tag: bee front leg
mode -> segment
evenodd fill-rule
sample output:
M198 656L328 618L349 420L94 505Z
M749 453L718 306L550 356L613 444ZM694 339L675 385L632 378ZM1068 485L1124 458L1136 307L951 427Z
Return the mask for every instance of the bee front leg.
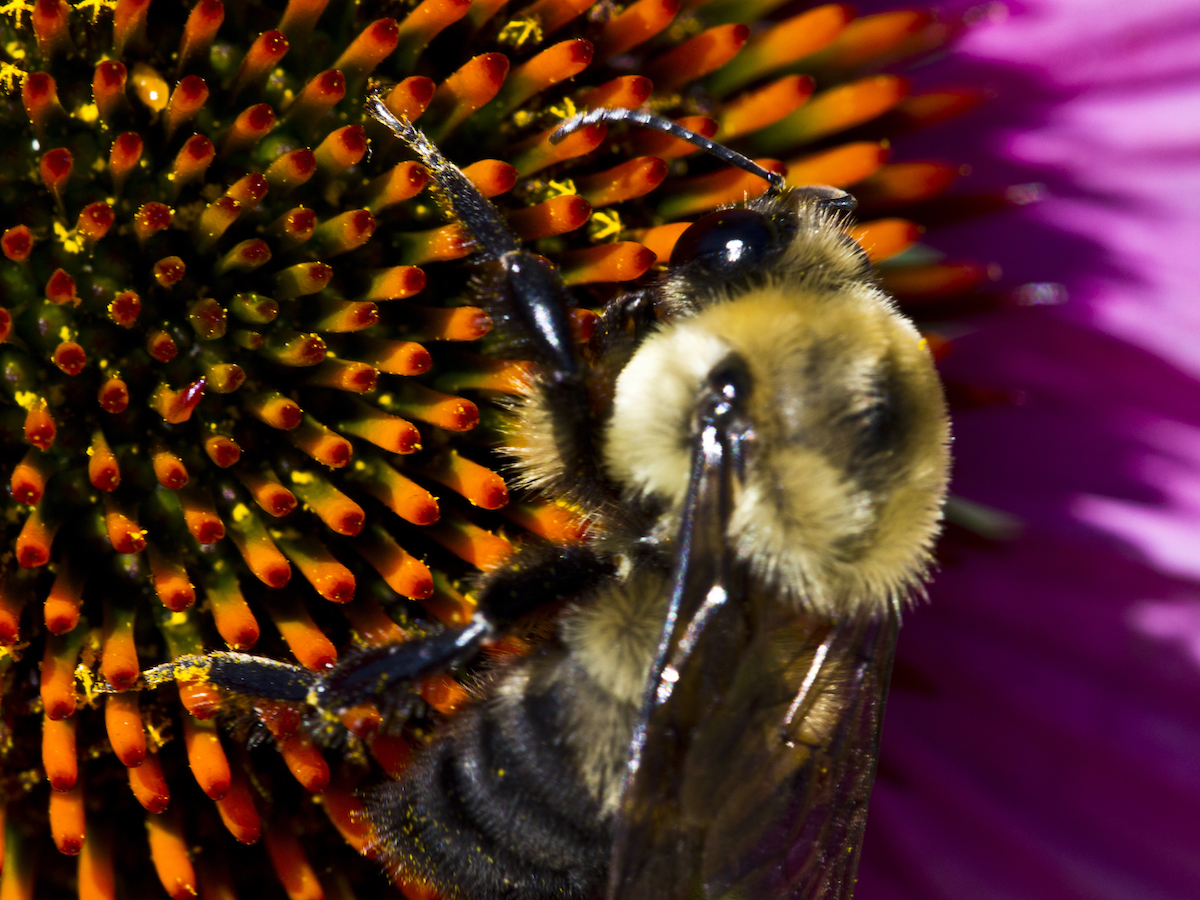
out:
M395 115L386 106L378 89L367 99L366 110L416 152L459 219L490 258L499 264L503 276L504 304L520 332L527 351L542 368L537 386L538 400L550 416L561 471L571 473L573 494L616 501L619 494L605 474L599 459L601 429L589 395L589 371L578 354L570 325L570 301L560 275L547 260L526 250L498 211L455 164L449 161L429 139L406 118Z

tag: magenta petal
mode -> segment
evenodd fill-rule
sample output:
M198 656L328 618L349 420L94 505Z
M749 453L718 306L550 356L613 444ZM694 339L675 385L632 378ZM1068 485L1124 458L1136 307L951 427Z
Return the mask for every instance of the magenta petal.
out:
M897 143L897 156L944 158L972 166L955 191L1028 186L1009 196L1038 201L924 236L928 244L951 254L1000 264L1000 292L1066 301L1063 305L1005 310L967 323L944 367L948 378L1018 392L1023 404L964 411L955 416L955 493L1018 516L1026 528L1017 541L985 547L951 541L928 604L905 618L856 897L860 900L1138 900L1200 897L1200 368L1200 11L1193 2L1110 2L1106 0L1037 0L993 6L944 59L911 72L919 88L982 85L995 97L968 117ZM1061 287L1016 294L1028 282Z

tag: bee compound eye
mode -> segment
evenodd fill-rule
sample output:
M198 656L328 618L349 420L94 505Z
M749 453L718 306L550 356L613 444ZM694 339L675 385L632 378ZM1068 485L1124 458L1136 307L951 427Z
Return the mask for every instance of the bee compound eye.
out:
M762 215L755 211L741 208L734 208L711 212L702 217L685 230L675 244L671 257L671 266L698 261L708 270L717 273L739 270L760 262L776 241L774 229Z

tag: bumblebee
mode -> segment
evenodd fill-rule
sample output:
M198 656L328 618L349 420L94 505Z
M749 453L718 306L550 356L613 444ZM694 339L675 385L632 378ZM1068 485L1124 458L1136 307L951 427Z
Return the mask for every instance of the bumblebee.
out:
M246 654L214 653L200 659L210 681L245 694L305 702L326 713L405 692L420 678L466 663L531 609L561 601L556 633L533 653L496 667L472 704L441 727L402 776L364 798L382 862L396 880L426 880L448 898L507 900L850 898L852 892L900 614L927 574L949 473L949 432L941 387L922 336L875 285L868 258L845 231L853 198L831 187L790 188L781 176L656 116L604 109L567 122L558 135L590 121L634 121L684 138L771 182L765 195L706 215L681 234L662 282L612 300L584 353L570 335L567 292L551 264L523 248L492 206L422 133L374 99L367 107L420 157L457 216L476 238L539 372L513 412L507 447L521 484L567 499L588 514L590 535L569 547L527 546L478 585L479 611L467 627L361 652L324 674Z

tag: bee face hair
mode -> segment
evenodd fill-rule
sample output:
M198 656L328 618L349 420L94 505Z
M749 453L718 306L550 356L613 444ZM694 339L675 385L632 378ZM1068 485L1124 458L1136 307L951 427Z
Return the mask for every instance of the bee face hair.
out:
M687 492L694 401L711 372L736 360L749 378L752 427L745 480L731 518L729 539L757 576L815 611L831 614L901 601L920 583L941 518L940 507L948 475L948 429L937 375L920 334L864 276L861 252L849 246L836 222L802 207L795 236L772 263L741 276L743 283L687 284L687 274L673 277L668 290L676 297L706 295L693 313L672 319L644 342L618 378L605 455L610 475L631 492L656 501L677 514Z

